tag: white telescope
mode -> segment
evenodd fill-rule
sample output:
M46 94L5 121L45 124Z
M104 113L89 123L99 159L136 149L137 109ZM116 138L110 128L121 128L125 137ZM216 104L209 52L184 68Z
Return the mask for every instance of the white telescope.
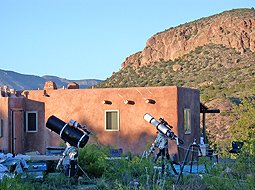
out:
M144 120L145 120L156 127L159 132L160 132L172 140L178 140L180 144L183 144L183 140L178 138L171 129L173 127L170 125L162 118L158 119L161 121L157 121L154 117L147 113L144 116Z

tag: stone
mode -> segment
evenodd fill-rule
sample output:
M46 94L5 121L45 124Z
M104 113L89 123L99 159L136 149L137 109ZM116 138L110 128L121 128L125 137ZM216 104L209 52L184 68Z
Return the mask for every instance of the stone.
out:
M173 67L173 71L177 72L175 71L181 71L182 70L182 66L178 64L174 64Z

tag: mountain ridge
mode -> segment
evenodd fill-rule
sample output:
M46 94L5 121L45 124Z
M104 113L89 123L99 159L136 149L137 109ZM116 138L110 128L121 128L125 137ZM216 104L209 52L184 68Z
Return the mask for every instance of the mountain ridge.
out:
M54 76L46 75L41 77L39 76L26 74L22 74L14 71L2 70L0 68L0 86L4 86L6 85L10 88L12 88L16 90L30 90L43 89L45 82L50 81L51 81L55 82L58 88L66 87L70 82L75 82L79 84L80 88L88 88L97 84L103 80L91 79L71 80Z
M220 45L220 44L230 48L234 48L243 54L248 49L254 52L255 50L255 32L254 28L255 24L255 9L234 9L232 10L223 12L209 17L203 18L165 30L166 31L158 32L147 40L146 45L144 49L126 58L126 60L122 63L121 68L123 68L132 62L135 67L143 65L153 64L154 63L162 60L167 61L174 60L186 54L200 46L203 46L211 43Z

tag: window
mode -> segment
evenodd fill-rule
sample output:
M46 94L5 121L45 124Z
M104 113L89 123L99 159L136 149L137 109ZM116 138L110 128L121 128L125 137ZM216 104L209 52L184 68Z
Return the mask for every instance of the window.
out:
M119 111L117 110L109 110L105 111L105 129L108 131L118 131L119 129Z
M38 128L38 113L35 111L29 111L27 112L26 113L26 132L37 132Z
M190 109L184 109L184 133L187 134L191 134L191 113Z
M4 120L0 119L0 137L3 137L3 121Z

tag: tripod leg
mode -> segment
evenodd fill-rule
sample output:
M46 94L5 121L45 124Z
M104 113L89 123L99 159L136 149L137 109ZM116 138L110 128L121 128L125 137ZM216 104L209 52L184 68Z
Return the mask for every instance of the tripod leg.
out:
M191 158L190 171L190 173L192 173L192 169L194 160L194 145L192 145L192 149L191 152L192 150Z
M170 157L168 150L166 150L166 157L167 159L170 163L170 165L173 171L177 176L178 174L178 173L175 168L173 162Z
M154 160L153 161L154 163L158 160L159 156L163 155L162 154L162 150L160 148L159 151L155 156Z
M165 172L165 163L166 149L164 148L160 151L162 152L161 157L162 155L162 168L161 175L163 178L163 176Z
M69 173L69 177L74 177L76 172L76 165L75 160L70 160Z
M91 180L89 176L87 174L81 167L78 163L77 165L79 168L88 179Z
M181 165L180 174L179 172L178 178L176 184L178 184L182 175L183 170L188 157L189 153L191 149L191 146L193 145L190 145L186 153L183 163Z

